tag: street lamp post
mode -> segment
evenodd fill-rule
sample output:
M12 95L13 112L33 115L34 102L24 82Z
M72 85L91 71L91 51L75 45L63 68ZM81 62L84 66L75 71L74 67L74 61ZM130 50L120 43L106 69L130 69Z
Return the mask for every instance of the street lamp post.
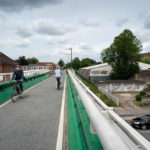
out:
M69 48L69 49L71 52L71 69L72 67L72 48Z

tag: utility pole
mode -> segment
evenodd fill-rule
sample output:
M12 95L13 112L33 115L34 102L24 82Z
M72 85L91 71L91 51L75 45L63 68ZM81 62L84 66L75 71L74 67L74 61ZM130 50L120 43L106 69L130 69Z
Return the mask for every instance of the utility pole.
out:
M72 67L72 48L69 48L70 51L71 49L71 69Z

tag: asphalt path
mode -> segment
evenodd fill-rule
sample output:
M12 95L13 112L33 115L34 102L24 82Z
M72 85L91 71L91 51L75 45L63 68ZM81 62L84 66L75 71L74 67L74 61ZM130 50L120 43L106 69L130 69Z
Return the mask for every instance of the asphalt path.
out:
M56 145L58 130L60 114L62 98L63 90L63 86L64 76L61 82L62 82L61 87L62 88L58 91L56 88L56 81L54 77L50 77L39 85L33 88L26 92L24 92L21 99L18 98L15 103L11 102L1 108L0 109L0 150L54 150L56 149Z

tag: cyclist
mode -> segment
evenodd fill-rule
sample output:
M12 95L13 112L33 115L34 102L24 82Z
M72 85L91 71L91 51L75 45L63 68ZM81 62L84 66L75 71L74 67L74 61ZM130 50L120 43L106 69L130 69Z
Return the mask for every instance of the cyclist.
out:
M62 74L62 73L59 66L57 66L54 72L57 82L60 86L61 83L60 81Z
M22 69L21 71L21 66L19 65L17 65L15 70L14 71L12 76L12 80L16 80L17 84L19 84L20 90L22 93L23 91L23 87L22 83L24 79L24 73Z

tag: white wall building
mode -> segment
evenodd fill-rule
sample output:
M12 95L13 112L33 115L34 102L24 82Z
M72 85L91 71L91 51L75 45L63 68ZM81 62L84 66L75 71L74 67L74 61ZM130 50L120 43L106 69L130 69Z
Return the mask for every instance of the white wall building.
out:
M87 79L96 80L105 80L109 79L109 76L112 70L112 68L109 64L105 63L97 65L81 68L79 71L79 74L85 78ZM141 71L145 70L149 70L150 72L150 65L148 64L143 63L139 62L139 66Z

